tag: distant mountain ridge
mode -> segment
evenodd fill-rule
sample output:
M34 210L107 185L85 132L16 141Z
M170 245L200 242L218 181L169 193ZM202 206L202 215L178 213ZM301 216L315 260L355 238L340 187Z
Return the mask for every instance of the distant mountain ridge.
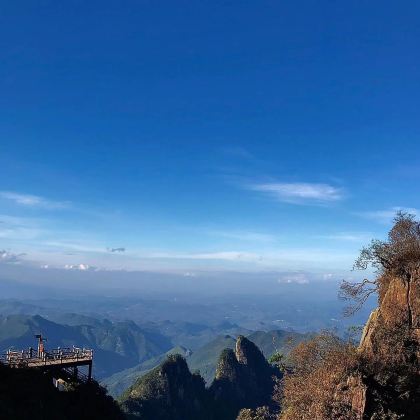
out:
M66 325L53 322L38 315L31 316L25 315L0 316L0 350L5 351L10 348L22 349L36 346L34 335L41 333L47 337L47 348L64 347L75 345L94 349L95 358L94 373L95 377L99 378L110 375L168 351L171 347L170 341L158 333L144 330L134 323L130 321L113 323L105 320L92 321L90 325Z

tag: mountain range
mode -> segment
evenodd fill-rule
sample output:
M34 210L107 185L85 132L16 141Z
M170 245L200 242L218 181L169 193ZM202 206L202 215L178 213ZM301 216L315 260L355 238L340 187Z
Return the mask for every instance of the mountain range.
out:
M180 354L186 357L189 368L193 371L199 371L208 385L214 379L218 356L224 348L234 349L235 337L241 332L245 332L251 341L257 344L267 358L276 350L287 352L287 340L302 341L306 335L280 330L267 332L259 331L253 333L229 323L211 327L190 323L177 323L166 322L161 324L141 326L132 321L120 321L116 322L73 313L53 316L55 322L40 315L0 315L0 351L4 352L10 348L23 349L36 346L35 335L42 333L47 339L46 348L68 347L75 346L94 349L94 376L109 389L111 395L118 396L139 377L143 375L158 365L170 354ZM233 334L219 334L228 331ZM193 343L193 349L187 346ZM184 341L187 345L183 346Z

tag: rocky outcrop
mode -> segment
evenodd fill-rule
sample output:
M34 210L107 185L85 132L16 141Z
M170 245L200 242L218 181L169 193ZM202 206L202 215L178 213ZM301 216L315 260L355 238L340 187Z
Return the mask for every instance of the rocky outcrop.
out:
M359 348L369 352L373 352L372 339L372 335L376 331L377 327L378 321L379 308L372 311L365 326L364 326L360 342Z
M281 394L284 410L281 414L282 420L343 419L368 419L372 420L387 419L418 419L420 411L420 365L419 361L420 341L420 222L412 215L399 212L395 218L387 240L372 240L369 246L363 248L353 267L363 270L373 266L379 274L375 279L366 279L356 283L343 282L340 291L340 296L355 303L349 313L357 309L374 293L378 293L378 308L371 314L363 332L359 346L340 340L328 340L328 335L322 334L293 350L291 359L294 363L294 371L285 378Z
M238 337L234 351L226 348L221 354L217 366L215 380L210 388L206 390L203 378L198 374L192 374L189 370L185 359L179 355L170 355L164 363L136 381L120 398L120 405L129 418L161 420L234 420L241 408L254 408L270 404L274 383L274 375L281 373L269 364L255 344L243 337Z
M184 358L179 355L170 355L165 362L141 378L121 396L120 403L123 410L130 418L164 420L179 420L212 419L208 396L204 382L200 375L191 373Z
M419 271L415 271L412 275L406 278L401 278L396 276L386 280L387 287L381 298L379 307L372 312L366 325L363 332L359 348L361 353L367 356L376 357L380 354L398 350L396 348L392 349L391 346L408 344L409 348L401 349L402 351L411 352L408 356L414 364L419 365L420 333L420 275Z
M402 415L406 418L416 418L414 413L419 410L420 388L420 273L416 271L411 275L404 278L396 276L382 280L386 287L380 298L379 307L372 312L364 329L359 346L359 353L365 364L363 378L360 374L357 378L349 378L350 383L348 395L353 395L351 404L359 419L368 418L379 414L383 416Z
M366 409L366 398L367 386L363 381L362 377L359 372L354 374L348 377L346 381L338 386L334 398L340 401L344 404L351 408L352 415L354 420L363 420Z
M280 377L280 372L269 364L256 345L243 336L239 336L236 341L235 352L229 349L225 350L221 355L217 367L215 380L211 386L210 391L219 408L219 418L235 418L238 411L242 408L254 408L272 404L271 397L276 377Z

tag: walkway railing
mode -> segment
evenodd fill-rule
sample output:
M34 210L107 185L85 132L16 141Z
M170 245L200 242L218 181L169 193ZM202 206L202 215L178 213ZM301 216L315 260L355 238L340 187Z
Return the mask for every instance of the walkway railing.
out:
M19 351L9 350L5 353L0 355L0 362L7 365L15 367L27 367L47 365L56 365L87 361L92 361L93 357L93 350L89 349L73 347L74 348L59 348L49 351L45 351L39 354L36 350L32 349Z

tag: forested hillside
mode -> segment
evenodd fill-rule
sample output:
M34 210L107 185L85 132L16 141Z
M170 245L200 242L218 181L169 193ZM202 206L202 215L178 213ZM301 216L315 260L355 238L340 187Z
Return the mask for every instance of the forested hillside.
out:
M171 345L170 341L160 333L142 329L133 322L120 322L114 323L104 320L88 318L89 323L78 325L57 324L38 315L31 316L25 315L0 316L0 348L3 352L10 348L23 349L30 347L36 347L36 341L33 335L41 333L47 337L47 344L49 348L78 346L93 349L95 354L94 376L98 379L112 374L161 354L170 349ZM73 323L86 321L86 317L71 316ZM62 320L66 322L68 317Z

